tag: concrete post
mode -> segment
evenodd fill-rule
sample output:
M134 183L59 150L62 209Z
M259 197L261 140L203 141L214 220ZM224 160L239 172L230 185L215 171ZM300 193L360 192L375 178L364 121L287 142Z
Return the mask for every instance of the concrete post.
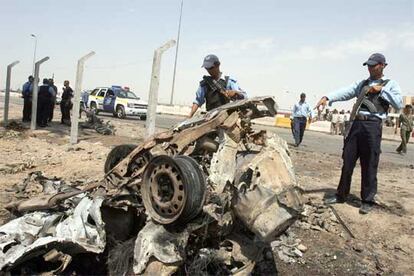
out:
M95 54L95 53L96 52L92 51L86 55L82 57L78 60L75 87L74 102L72 112L71 124L70 143L75 145L78 141L78 124L79 120L80 102L80 98L82 81L84 68L84 62L89 58Z
M35 130L36 129L37 111L38 91L39 76L39 72L40 64L41 64L46 61L49 60L49 57L44 57L44 58L40 60L35 63L34 80L33 86L32 97L32 106L31 125L31 130Z
M19 61L15 61L7 66L6 86L5 95L4 106L4 110L3 125L5 128L8 124L8 119L9 105L10 89L11 75L11 71L12 67L19 63Z
M166 43L154 51L153 63L152 70L151 80L149 92L148 103L147 115L146 124L146 138L147 138L154 134L155 130L155 125L156 109L158 101L158 94L160 71L161 57L162 53L175 45L176 41L175 40L171 40Z

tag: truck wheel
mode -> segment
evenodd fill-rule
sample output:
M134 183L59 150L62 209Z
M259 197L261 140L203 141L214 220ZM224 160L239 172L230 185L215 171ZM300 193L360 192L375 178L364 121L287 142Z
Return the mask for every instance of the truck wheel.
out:
M95 115L98 115L98 111L97 104L95 102L91 102L90 107L91 111L95 113Z
M119 145L114 148L110 151L108 155L104 166L104 170L105 174L109 172L111 170L121 161L133 151L137 146L138 145L128 144L122 144L124 145Z
M126 117L126 115L124 107L120 105L118 105L116 109L116 117L122 119Z

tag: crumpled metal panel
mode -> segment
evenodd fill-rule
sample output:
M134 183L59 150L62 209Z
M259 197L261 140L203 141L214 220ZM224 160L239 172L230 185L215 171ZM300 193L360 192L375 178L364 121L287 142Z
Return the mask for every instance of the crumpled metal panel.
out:
M13 220L6 224L0 227L0 271L9 266L13 266L33 257L41 255L49 251L54 246L58 244L65 244L64 249L65 253L87 252L98 253L103 253L106 243L106 238L104 230L104 223L101 217L100 208L104 199L100 197L93 199L84 197L74 209L63 213L36 212L30 213ZM93 224L89 222L93 219ZM51 247L46 248L49 244Z
M210 168L209 179L211 182L216 184L216 193L222 193L227 183L228 182L232 183L236 172L236 156L238 148L238 144L229 137L225 132L221 130L219 134L221 142L218 151L214 154L210 164Z
M189 236L189 231L186 229L180 232L170 232L162 225L156 224L150 219L138 235L135 243L134 254L134 262L133 269L134 273L139 274L144 272L151 257L153 257L165 264L176 264L182 262L185 256L185 249Z

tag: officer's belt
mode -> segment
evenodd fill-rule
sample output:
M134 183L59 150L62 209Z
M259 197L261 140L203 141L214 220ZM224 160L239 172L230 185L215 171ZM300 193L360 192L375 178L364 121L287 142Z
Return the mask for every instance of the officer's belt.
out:
M382 121L382 119L376 116L372 115L357 114L355 117L355 121Z

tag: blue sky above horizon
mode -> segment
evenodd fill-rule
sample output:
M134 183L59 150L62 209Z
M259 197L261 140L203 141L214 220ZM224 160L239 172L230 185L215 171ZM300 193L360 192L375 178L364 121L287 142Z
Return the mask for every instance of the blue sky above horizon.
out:
M414 60L414 1L410 0L286 1L259 0L251 1L184 0L182 27L176 82L176 104L191 104L199 81L205 72L200 66L205 55L215 53L221 58L224 73L235 77L243 88L252 96L265 94L275 96L281 108L290 108L302 92L308 93L308 102L312 104L321 96L335 89L367 77L367 69L361 65L372 52L383 52L389 61L385 74L400 83L404 94L414 95L412 64ZM175 39L177 34L180 0L142 0L94 1L13 0L1 0L0 34L4 39L0 46L0 87L4 87L6 65L17 59L22 62L14 68L12 87L20 87L32 70L34 40L29 35L34 32L38 37L37 57L50 56L50 60L42 65L40 77L51 77L53 73L58 84L67 78L74 84L77 59L93 49L97 54L86 63L83 85L85 89L114 84L128 85L141 96L147 98L154 49L170 39ZM163 57L160 84L160 102L168 102L171 90L175 48L167 51Z

